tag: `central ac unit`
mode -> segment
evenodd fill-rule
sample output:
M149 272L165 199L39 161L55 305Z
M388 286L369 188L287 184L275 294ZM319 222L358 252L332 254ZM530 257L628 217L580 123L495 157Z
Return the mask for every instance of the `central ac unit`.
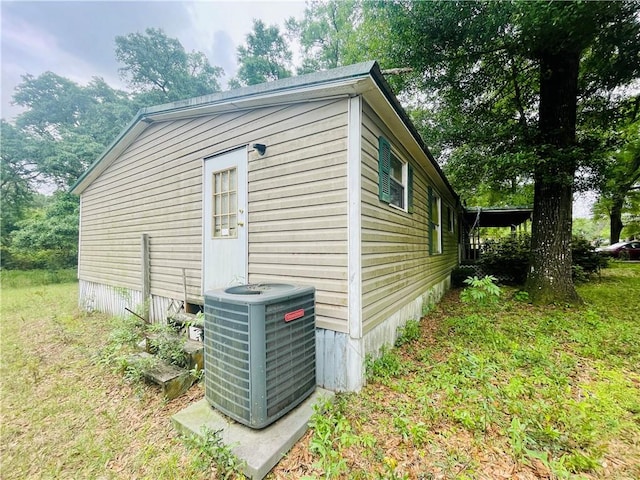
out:
M204 351L205 387L205 397L212 406L239 422L252 428L263 428L278 419L299 404L314 391L316 383L315 346L315 288L282 284L260 284L256 285L244 285L205 293Z

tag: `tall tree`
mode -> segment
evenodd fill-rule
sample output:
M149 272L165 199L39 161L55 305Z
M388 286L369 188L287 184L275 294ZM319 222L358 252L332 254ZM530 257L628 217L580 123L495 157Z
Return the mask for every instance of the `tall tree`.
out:
M213 93L220 90L218 80L224 71L219 67L212 66L205 55L200 52L187 53L178 39L168 37L161 29L147 28L144 34L136 33L116 37L116 58L125 65L120 70L122 76L145 104L154 104L178 100Z
M236 77L229 82L232 88L240 86L252 85L289 77L291 76L291 67L292 54L277 25L266 26L261 20L253 19L253 32L246 35L246 45L239 46L237 52L239 67Z
M299 40L303 52L302 65L298 70L299 74L307 73L339 67L350 63L354 60L351 49L358 12L356 0L314 0L307 3L302 20L297 20L292 17L287 20L286 25L289 35Z
M599 207L606 210L609 218L610 228L609 240L611 244L618 242L624 226L623 219L623 213L633 211L627 207L633 206L631 196L640 194L640 120L637 105L630 113L631 122L621 128L618 137L622 144L608 155L604 164L604 171L599 187ZM637 97L635 104L640 106L640 97Z
M16 127L29 138L30 146L28 161L32 163L32 171L39 173L38 179L64 187L73 183L97 157L127 123L137 108L126 93L111 88L101 78L95 78L86 86L81 86L70 80L50 72L46 72L37 77L30 75L23 76L23 82L17 86L13 97L14 103L26 107L26 111L19 115L16 120ZM25 153L22 148L16 155Z
M47 139L60 139L67 133L73 131L89 136L96 142L107 145L130 119L137 107L126 92L111 88L102 78L94 77L87 86L82 86L68 79L51 72L46 72L36 77L29 74L22 76L22 82L16 87L13 97L13 102L27 109L16 118L16 126L40 138Z
M572 196L576 170L588 157L577 138L577 106L580 93L589 93L579 88L581 76L592 91L627 85L640 75L639 49L640 2L482 2L444 1L422 2L367 2L361 36L371 39L371 44L387 66L413 66L414 74L409 80L395 83L402 88L413 86L424 92L431 105L445 105L449 111L456 110L471 132L482 132L481 137L491 138L486 132L497 131L495 147L488 146L494 155L507 147L512 152L521 152L535 184L532 235L532 261L526 287L535 302L580 301L571 281L571 234ZM510 131L500 135L505 114L512 117ZM593 68L595 57L609 59L599 68ZM375 38L375 31L387 36L382 40Z
M16 122L21 128L25 128L41 137L55 137L60 135L62 130L73 128L77 125L80 119L89 106L90 100L82 91L81 87L74 82L49 71L35 77L29 74L22 75L22 82L16 86L12 99L14 104L25 107L26 111L20 114Z
M9 233L16 228L16 224L23 216L24 211L30 204L34 191L34 182L38 175L37 166L31 159L31 141L23 132L3 119L0 123L0 202L1 206L0 235L3 247L7 245Z

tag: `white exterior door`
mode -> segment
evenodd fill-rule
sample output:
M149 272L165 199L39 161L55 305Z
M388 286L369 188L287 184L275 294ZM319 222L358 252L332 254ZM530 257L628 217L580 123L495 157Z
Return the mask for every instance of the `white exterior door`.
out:
M203 208L203 291L239 284L247 283L247 228L245 224L247 216L247 162L248 156L246 147L223 154L205 159L204 163Z

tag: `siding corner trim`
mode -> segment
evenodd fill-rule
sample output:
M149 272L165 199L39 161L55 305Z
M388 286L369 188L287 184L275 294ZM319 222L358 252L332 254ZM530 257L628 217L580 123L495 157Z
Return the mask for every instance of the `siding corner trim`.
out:
M347 168L348 186L348 322L350 339L361 339L363 334L362 323L362 290L361 219L361 170L362 100L360 96L355 96L349 99L348 122Z

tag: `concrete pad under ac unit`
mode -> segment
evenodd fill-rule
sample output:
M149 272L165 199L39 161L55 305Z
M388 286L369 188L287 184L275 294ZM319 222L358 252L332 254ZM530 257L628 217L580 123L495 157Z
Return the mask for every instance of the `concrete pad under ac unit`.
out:
M313 407L321 399L334 397L334 393L329 391L317 388L315 392L298 406L274 423L261 430L255 430L234 421L218 412L203 399L187 407L172 417L172 423L179 432L186 435L202 435L202 427L215 431L220 431L221 438L224 444L230 446L232 451L240 460L245 462L244 471L245 475L255 480L262 480L278 462L307 431L309 420L314 412Z

